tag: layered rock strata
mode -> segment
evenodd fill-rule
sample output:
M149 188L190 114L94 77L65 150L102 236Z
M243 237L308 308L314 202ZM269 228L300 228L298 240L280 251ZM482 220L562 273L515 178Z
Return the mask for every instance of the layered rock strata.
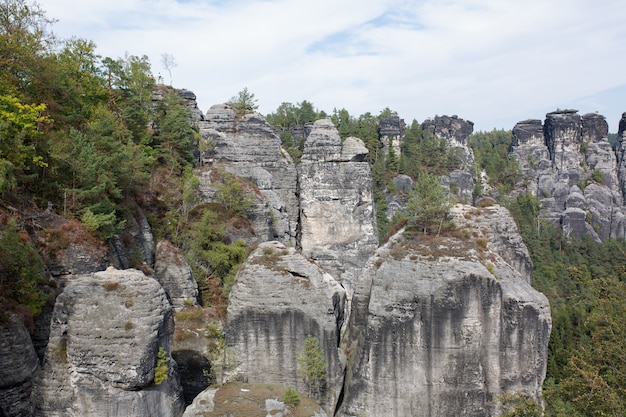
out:
M196 173L200 180L200 189L211 189L210 173L206 171L214 165L221 167L235 175L252 182L262 197L256 204L250 216L255 232L255 241L260 242L274 240L294 243L296 238L298 217L297 182L296 166L285 150L281 149L281 141L272 128L262 116L256 113L236 115L232 107L224 104L212 106L207 113L204 121L199 122L201 141L201 160L203 167L198 169ZM207 201L211 199L211 190L202 198Z
M342 388L344 368L339 358L340 331L345 317L345 290L334 278L295 250L278 242L268 242L260 245L251 255L239 272L230 294L227 314L226 337L227 345L234 350L238 372L246 382L258 382L273 383L293 387L303 393L310 391L298 371L297 353L302 351L306 336L312 336L317 339L325 357L327 377L321 394L320 403L331 416Z
M33 385L32 381L39 367L39 362L28 331L18 316L11 314L4 314L0 319L0 416L7 417L28 417L32 415L31 393Z
M346 338L342 344L349 359L344 398L337 415L442 417L447 416L496 416L499 411L497 397L503 393L519 391L532 398L539 398L546 370L547 348L551 325L548 300L529 285L529 269L519 271L515 265L527 265L529 257L506 210L496 207L483 208L481 212L469 206L456 206L455 218L465 232L455 236L418 236L408 240L400 233L378 250L365 267L353 299L353 310ZM467 217L483 219L476 223Z
M453 116L436 116L423 122L421 126L422 130L431 134L440 139L445 139L448 144L454 151L460 162L460 167L454 170L444 179L448 186L454 184L458 191L458 197L463 201L468 203L472 202L472 195L475 185L475 179L473 174L474 168L474 157L473 152L469 145L469 139L473 131L473 122L462 119L455 115Z
M529 120L517 123L513 130L511 154L518 162L522 170L522 180L517 188L534 195L541 201L541 217L562 228L566 236L581 238L588 236L598 242L612 238L623 238L626 225L625 220L624 203L619 166L620 144L614 152L608 140L608 126L603 116L596 114L579 115L575 110L561 110L547 114L543 126L540 120Z
M170 417L182 415L184 406L175 362L171 359L163 364L167 367L167 379L158 385L154 382L157 354L161 348L169 355L173 323L171 307L162 288L157 281L136 270L121 271L110 268L92 275L83 275L72 278L57 299L53 315L49 342L46 352L42 370L38 375L33 392L34 415L43 417L104 416Z
M372 180L369 164L364 160L368 152L362 141L356 138L347 138L343 143L336 128L330 120L324 119L315 122L312 130L306 141L298 172L299 176L300 230L299 242L303 255L314 259L317 264L338 278L352 280L368 257L373 253L378 244L372 189Z

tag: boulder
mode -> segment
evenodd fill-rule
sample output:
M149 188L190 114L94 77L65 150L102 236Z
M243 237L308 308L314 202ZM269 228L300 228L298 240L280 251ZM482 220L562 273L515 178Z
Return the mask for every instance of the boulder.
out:
M238 272L235 283L230 293L225 332L227 345L233 350L237 363L237 372L243 381L270 383L293 387L304 394L309 390L298 370L297 353L302 351L306 336L315 336L325 356L327 377L319 402L331 416L343 383L344 367L340 360L338 349L341 329L345 316L345 290L334 278L294 249L277 242L268 242L260 245L250 256Z
M72 278L57 299L53 314L49 341L42 370L36 379L33 391L34 415L43 417L68 416L135 416L139 417L180 416L183 411L182 395L175 363L172 359L162 364L167 370L167 377L160 385L154 382L158 351L164 350L169 358L170 344L173 328L172 310L165 293L157 281L136 270L116 270L112 267L104 271Z

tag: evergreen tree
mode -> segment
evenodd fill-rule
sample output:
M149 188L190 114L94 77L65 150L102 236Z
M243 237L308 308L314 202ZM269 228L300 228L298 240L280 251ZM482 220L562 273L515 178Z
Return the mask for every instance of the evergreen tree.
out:
M310 335L306 337L302 351L297 354L297 360L299 367L299 374L303 377L309 391L310 396L320 397L325 387L327 374L326 371L326 364L324 354L320 347L317 338Z
M415 183L414 188L409 194L406 211L410 226L412 226L408 229L416 229L424 233L434 233L440 231L450 206L448 197L437 177L429 173L422 173L417 179Z

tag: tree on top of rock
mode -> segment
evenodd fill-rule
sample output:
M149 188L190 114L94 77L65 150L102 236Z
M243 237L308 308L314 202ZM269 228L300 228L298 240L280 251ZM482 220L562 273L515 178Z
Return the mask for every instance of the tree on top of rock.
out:
M242 116L246 114L255 112L258 108L257 100L254 94L249 91L247 87L243 87L245 88L239 92L238 95L232 97L227 104L233 107L238 115Z

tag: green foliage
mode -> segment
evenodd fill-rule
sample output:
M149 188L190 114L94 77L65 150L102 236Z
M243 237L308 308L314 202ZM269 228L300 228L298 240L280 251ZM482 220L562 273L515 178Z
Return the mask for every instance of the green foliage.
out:
M237 95L232 97L228 102L229 105L233 107L237 115L242 116L249 113L255 112L258 108L257 100L254 94L249 91L247 87L244 87Z
M548 296L551 305L552 319L552 331L548 348L548 365L545 392L547 416L622 416L626 411L626 379L626 361L624 345L626 338L626 308L623 301L626 296L626 242L622 240L611 240L598 244L589 239L581 240L565 238L560 228L538 220L539 204L538 198L521 194L510 207L533 260L533 286Z
M37 78L42 75L42 70L45 66L46 57L53 47L53 35L47 28L53 21L47 18L44 11L37 3L26 0L1 0L0 5L0 91L9 94L16 94L23 92L27 96L34 92L31 89Z
M206 210L199 222L195 223L191 229L191 239L188 244L188 259L192 266L196 268L194 275L198 281L202 281L212 277L217 278L223 285L222 291L227 296L237 271L239 267L247 257L247 251L245 243L239 240L231 243L227 240L223 223L219 222L217 214L211 210Z
M320 397L325 387L327 374L326 371L326 365L324 353L321 349L318 340L314 336L310 335L305 338L303 349L297 354L298 370L299 374L303 377L309 391L310 396Z
M236 216L247 218L249 210L254 206L254 199L244 187L241 181L231 174L224 171L222 173L222 181L218 186L216 198L219 203Z
M9 301L24 305L34 316L40 313L48 298L38 285L45 279L45 271L43 261L35 249L29 244L25 235L18 228L13 217L0 233L0 310L4 309L9 307Z
M0 95L0 145L0 158L3 162L2 176L0 180L0 192L9 191L17 182L17 174L22 180L26 175L36 172L38 168L48 167L38 148L38 142L42 137L41 129L52 121L47 116L43 115L46 109L45 104L31 105L22 103L18 98L8 95Z
M420 124L414 119L410 126L407 128L402 146L402 153L399 166L401 173L415 178L419 177L421 171L426 171L433 175L446 175L460 167L461 162L455 150L449 146L445 139L440 139L428 132L422 131Z
M218 324L207 326L207 336L209 339L207 346L206 357L210 361L211 367L210 372L205 373L210 385L218 384L223 387L227 373L236 367L236 361L233 349L229 348L226 343L223 328Z
M287 406L291 408L295 408L300 402L300 396L298 392L294 389L290 387L288 387L282 399L282 402L286 404Z
M156 123L158 134L152 138L151 145L156 151L160 162L169 168L171 172L178 174L182 173L187 166L193 166L195 159L193 152L199 140L199 133L190 125L190 112L182 105L182 100L173 90L169 90L159 104L157 108L155 123Z
M504 412L499 417L543 417L543 408L534 400L526 397L521 393L509 393L502 395L498 398L502 404Z
M167 352L163 347L159 347L157 355L157 358L154 373L154 383L159 386L163 382L168 378L168 365L170 358Z
M512 140L512 131L494 130L490 132L478 132L473 134L469 139L469 143L474 153L476 163L479 169L484 169L489 178L489 184L499 189L502 194L506 194L511 191L520 178L521 170L516 160L508 155Z
M437 177L429 173L424 173L419 176L415 182L414 188L409 194L409 198L407 202L406 212L411 226L407 231L415 229L424 233L435 233L439 231L444 221L451 204L445 191L441 185Z

